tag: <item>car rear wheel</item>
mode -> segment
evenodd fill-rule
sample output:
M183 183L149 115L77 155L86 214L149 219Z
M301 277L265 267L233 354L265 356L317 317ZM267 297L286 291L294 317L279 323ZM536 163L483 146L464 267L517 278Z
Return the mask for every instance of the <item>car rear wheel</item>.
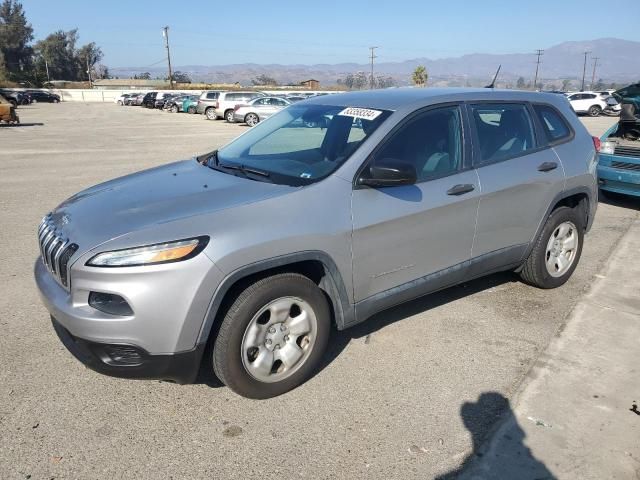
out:
M189 106L187 111L188 111L189 114L195 114L196 112L196 107L194 106Z
M232 123L234 122L234 111L231 109L230 109L225 112L224 117L227 122Z
M307 380L317 368L325 351L330 331L330 309L323 292L308 278L298 274L284 273L262 279L248 286L232 303L221 324L213 349L213 368L217 377L236 393L249 398L264 399L283 394Z
M254 113L250 113L245 116L245 123L249 126L255 126L260 121L258 116Z
M171 113L178 113L178 106L174 104L175 105L172 105L170 109Z
M599 116L602 112L602 108L601 107L597 105L594 105L589 108L588 113L590 116L595 117Z
M570 278L578 263L581 255L584 231L582 219L575 208L559 207L550 215L520 273L521 278L527 283L537 287L546 289L560 287Z
M205 110L205 115L208 120L214 120L218 117L217 116L213 107L210 107Z

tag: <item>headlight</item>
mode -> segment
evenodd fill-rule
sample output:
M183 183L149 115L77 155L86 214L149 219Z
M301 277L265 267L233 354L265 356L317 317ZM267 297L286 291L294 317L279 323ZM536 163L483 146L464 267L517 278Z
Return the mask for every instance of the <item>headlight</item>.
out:
M601 147L600 148L599 153L608 154L614 154L614 152L616 144L617 143L609 141L605 141L601 143Z
M209 239L208 237L198 237L196 238L188 239L133 248L101 253L91 258L87 263L88 266L105 267L125 267L160 264L186 260L195 256L205 248Z

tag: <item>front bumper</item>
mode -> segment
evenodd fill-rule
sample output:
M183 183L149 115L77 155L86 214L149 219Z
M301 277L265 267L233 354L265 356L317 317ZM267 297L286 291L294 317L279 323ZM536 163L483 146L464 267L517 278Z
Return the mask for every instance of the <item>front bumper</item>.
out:
M640 159L629 157L609 155L604 155L600 154L600 162L597 168L599 186L601 190L628 195L636 196L640 196L640 170L635 170L612 167L611 160L629 164L639 164L640 169Z
M110 344L94 342L74 336L52 316L51 320L56 333L63 344L75 358L89 368L99 373L115 377L145 379L157 379L171 381L182 384L194 382L197 376L204 349L204 344L190 351L171 355L152 355L135 345L121 344Z

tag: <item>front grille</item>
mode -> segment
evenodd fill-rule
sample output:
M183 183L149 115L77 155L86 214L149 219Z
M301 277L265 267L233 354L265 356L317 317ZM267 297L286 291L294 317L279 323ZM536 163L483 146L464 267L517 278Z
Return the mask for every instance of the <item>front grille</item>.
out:
M55 228L50 213L42 221L38 230L38 238L42 260L49 271L62 286L68 289L69 285L69 279L68 270L69 262L73 255L79 247L63 236L61 232Z
M624 162L616 161L612 161L611 163L611 167L616 168L627 170L636 171L640 172L640 163L637 164Z
M640 146L638 147L624 146L617 145L614 150L614 154L618 155L623 156L635 157L640 158Z

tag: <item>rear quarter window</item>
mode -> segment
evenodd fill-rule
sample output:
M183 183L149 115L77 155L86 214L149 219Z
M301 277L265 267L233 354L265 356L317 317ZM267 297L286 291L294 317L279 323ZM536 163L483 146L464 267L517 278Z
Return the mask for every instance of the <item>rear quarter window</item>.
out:
M537 104L533 106L549 142L556 142L571 136L571 131L566 121L559 112L550 106Z

